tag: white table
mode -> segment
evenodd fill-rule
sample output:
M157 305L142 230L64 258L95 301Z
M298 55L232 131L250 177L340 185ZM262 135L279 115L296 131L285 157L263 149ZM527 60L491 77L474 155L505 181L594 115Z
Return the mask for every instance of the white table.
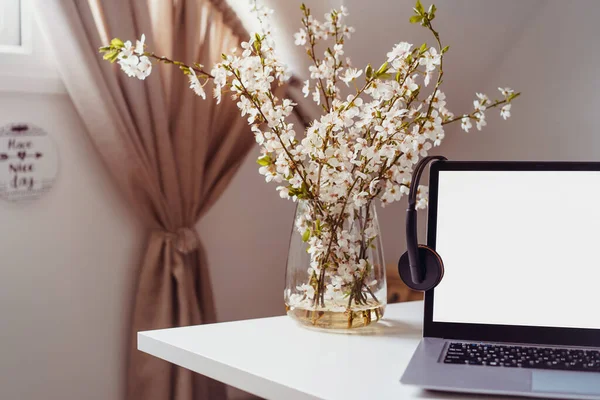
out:
M410 399L482 399L491 397L423 391L417 388L400 384L399 379L417 346L422 334L423 301L389 305L381 322L351 334L325 333L300 327L290 318L286 316L143 332L138 332L138 349L162 359L267 399L345 399L403 400Z

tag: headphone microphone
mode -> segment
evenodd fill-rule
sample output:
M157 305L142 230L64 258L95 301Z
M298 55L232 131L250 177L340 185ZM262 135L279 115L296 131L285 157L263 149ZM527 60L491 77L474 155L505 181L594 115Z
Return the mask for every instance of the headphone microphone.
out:
M446 161L447 158L440 156L429 156L422 159L416 166L412 176L408 198L408 204L406 222L406 229L407 251L403 254L398 263L398 271L401 278L409 288L418 291L427 291L432 289L440 283L444 273L444 268L442 260L438 253L430 247L418 244L417 233L417 222L416 199L419 181L423 171L429 162L434 161Z

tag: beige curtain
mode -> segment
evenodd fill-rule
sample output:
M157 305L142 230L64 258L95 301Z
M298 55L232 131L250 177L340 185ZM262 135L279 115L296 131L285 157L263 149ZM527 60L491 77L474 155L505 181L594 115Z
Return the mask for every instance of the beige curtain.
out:
M38 20L57 58L58 67L71 97L107 167L148 228L148 242L141 261L134 299L126 397L131 400L163 400L220 399L225 397L223 385L137 351L135 336L136 331L197 324L215 321L215 315L205 255L194 225L219 197L238 168L253 140L234 103L227 99L220 105L197 98L187 87L187 79L173 66L156 66L151 76L143 82L127 77L114 65L104 62L96 50L110 38L135 39L146 33L146 43L158 53L189 62L200 62L209 68L226 52L237 45L244 32L236 18L222 2L201 0L36 0L36 9Z

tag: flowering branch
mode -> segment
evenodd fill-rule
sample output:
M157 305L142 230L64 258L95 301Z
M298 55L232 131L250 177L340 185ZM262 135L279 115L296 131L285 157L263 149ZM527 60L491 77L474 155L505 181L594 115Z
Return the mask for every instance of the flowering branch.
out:
M308 56L313 62L315 68L317 71L321 61L316 58L315 49L316 39L314 34L310 26L311 21L309 20L310 14L310 10L302 3L301 8L304 12L305 17L302 21L307 31L308 39L310 44L310 48L307 51ZM326 91L322 80L319 76L318 81L318 88L322 93L324 98L325 104L325 109L328 110L330 109L329 102L329 97Z
M248 123L261 150L257 163L267 182L278 182L277 190L282 198L300 201L295 228L306 243L311 260L306 282L286 294L289 307L311 310L314 323L322 311L348 311L354 305L379 309L377 283L372 279L374 267L366 254L378 234L370 208L376 199L384 206L398 200L409 191L413 166L434 147L440 145L445 137L444 126L460 120L462 129L468 132L474 121L479 131L486 124L485 111L500 106L503 119L510 117L511 102L520 95L509 88L499 88L504 98L492 102L485 94L477 93L473 111L456 117L446 108L446 97L442 90L444 73L442 60L450 47L443 47L440 35L432 25L437 10L434 4L427 9L417 0L410 22L420 24L432 33L437 47L400 42L388 53L385 61L377 70L369 64L363 69L352 68L350 59L342 60L345 42L355 30L344 24L349 11L343 6L326 14L323 22L318 21L307 6L302 5L301 29L294 35L296 45L303 46L312 63L301 91L323 109L323 116L315 119L299 137L289 119L295 105L289 98L278 99L273 88L284 83L291 77L286 66L277 56L269 22L270 10L251 0L252 9L261 24L261 30L241 44L241 53L224 54L221 61L208 72L199 64L188 65L145 50L144 36L134 44L116 39L100 50L107 60L118 63L127 75L144 79L150 74L153 61L176 65L188 76L191 90L205 99L204 87L210 79L214 84L213 96L219 104L223 91L229 93ZM417 207L424 208L427 204L427 187L419 187ZM356 90L344 99L341 95L340 82ZM320 58L316 52L321 42L332 40ZM438 76L432 89L427 90L434 73ZM354 313L350 312L347 320L351 326Z
M173 64L179 66L184 72L189 69L190 70L194 70L196 74L204 77L210 79L215 78L211 74L203 70L203 66L201 64L187 65L181 62L175 61L163 56L157 56L156 54L149 52L145 52L144 55L151 58L155 59L157 61L162 62L166 64Z
M515 98L521 95L521 92L511 93L506 99L502 100L497 100L492 103L486 107L488 109L497 107L504 104L510 106L510 101ZM446 125L466 118L474 120L478 120L478 110L476 110L470 114L465 115L453 118L443 122L442 125ZM509 111L510 107L502 111L501 116L507 116L503 119L507 119L510 115ZM507 89L498 88L501 92Z

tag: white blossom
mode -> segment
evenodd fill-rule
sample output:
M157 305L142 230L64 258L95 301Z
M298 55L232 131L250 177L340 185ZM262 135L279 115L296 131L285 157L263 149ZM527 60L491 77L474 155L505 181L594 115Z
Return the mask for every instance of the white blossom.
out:
M136 77L139 79L143 80L151 74L152 66L152 64L149 58L145 56L141 56L139 59L139 62L137 66L137 72Z
M466 132L467 132L472 128L472 124L469 116L465 115L464 114L461 120L461 128Z
M190 69L190 72L188 76L190 85L190 88L193 89L194 93L204 99L206 99L206 95L202 85L199 80L194 70L195 69Z
M139 59L135 56L128 56L130 57L126 57L120 58L118 62L122 70L127 76L132 77L137 77L137 66L139 62Z
M510 109L511 109L511 105L510 103L505 105L501 108L500 116L505 120L511 116Z
M136 45L135 50L134 50L137 55L143 55L144 53L145 40L145 36L146 35L142 34L141 39L136 41Z
M473 104L476 111L481 112L485 111L489 102L489 98L484 94L480 93L475 93L478 98L478 100L474 100Z
M322 104L321 103L320 92L318 87L315 87L315 88L312 94L313 101L318 105Z
M487 125L487 123L485 119L485 114L482 112L478 112L476 113L475 114L476 122L476 126L479 131L485 126Z
M343 34L346 38L350 38L352 33L356 32L355 31L355 28L347 26L345 26L343 30Z
M279 186L275 189L279 192L280 197L284 199L288 199L290 197L289 194L289 190L284 186Z
M424 53L422 58L420 58L420 65L425 66L426 76L424 80L425 87L429 85L430 79L431 74L441 62L441 56L433 46Z
M481 113L486 110L486 106L478 100L474 100L473 103L474 107L477 112L481 112Z
M140 56L130 55L132 56L123 57L119 59L119 63L123 71L130 77L135 77L141 80L143 80L150 75L152 68L152 64L149 58L145 56Z
M297 293L293 293L289 295L288 300L290 304L290 306L300 306L302 301L304 297L303 295Z
M380 180L379 179L375 179L371 181L369 185L369 191L371 195L372 195L376 194L378 185L379 185Z
M416 209L423 209L427 208L428 202L428 188L427 186L419 185L417 189L417 198Z
M339 61L341 57L344 53L343 46L343 44L339 43L337 43L333 46L334 58Z
M310 81L308 80L307 79L304 83L302 90L303 94L306 99L310 93Z
M128 41L124 42L123 46L120 51L118 57L119 60L121 60L129 58L133 56L134 54L135 49L132 44L132 42L128 40Z
M393 62L396 60L402 61L411 53L412 44L405 42L401 42L396 44L392 50L387 53L387 62Z
M305 293L306 297L310 299L312 299L313 298L315 294L315 290L313 286L312 285L304 284L300 286L297 289Z
M501 88L499 87L498 89L504 97L507 97L514 93L514 89L513 91L512 89L507 87L505 88Z
M306 43L307 37L307 33L305 29L303 27L300 31L294 34L295 42L296 45L305 45Z
M344 74L341 78L341 79L348 87L350 82L356 79L362 75L362 70L351 68L349 68L345 70Z

